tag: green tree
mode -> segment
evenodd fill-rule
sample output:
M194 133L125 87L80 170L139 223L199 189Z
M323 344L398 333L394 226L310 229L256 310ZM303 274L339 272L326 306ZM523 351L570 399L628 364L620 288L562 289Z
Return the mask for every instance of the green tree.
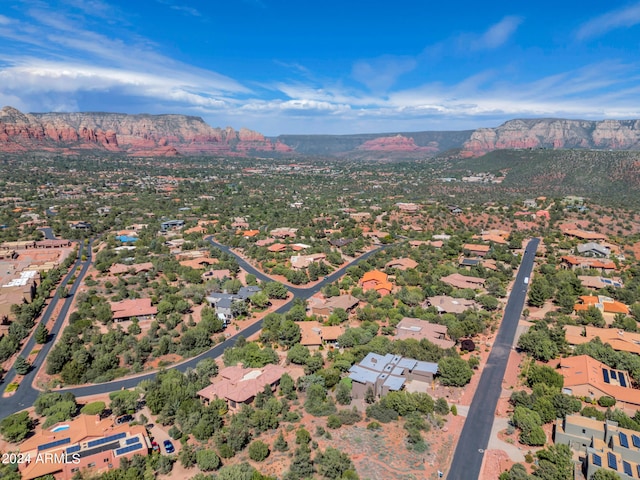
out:
M349 405L352 400L352 381L348 378L343 378L338 384L336 391L336 401L341 405Z
M275 441L273 446L276 451L278 451L282 452L287 451L289 447L288 444L285 439L282 431L280 431L278 436Z
M544 276L541 275L534 277L529 287L528 294L528 304L535 307L542 307L547 300L550 299L553 293L553 288Z
M105 410L106 406L105 402L101 401L98 401L89 403L82 407L81 413L87 415L96 415L101 413Z
M44 324L40 323L37 327L35 331L35 337L36 343L40 344L44 344L47 342L49 333L48 329L46 328Z
M6 441L13 443L18 443L25 439L33 429L35 425L28 412L24 411L9 416L3 419L0 423L0 432Z
M452 386L463 386L470 382L473 372L473 371L467 362L458 357L443 357L438 363L438 369L440 381L443 385Z
M250 458L255 461L260 462L266 459L269 455L269 448L267 444L259 440L256 440L250 444L248 449Z
M31 368L31 364L22 356L18 356L14 364L14 368L17 374L22 375L26 375L29 371Z
M284 299L288 296L288 291L286 287L282 283L278 282L268 282L264 284L263 291L270 299Z
M357 476L354 477L355 471L353 463L348 455L332 447L328 447L324 452L319 452L316 456L314 463L317 467L318 473L325 478L332 479L341 479L350 471L349 478L357 478Z
M215 470L219 468L221 464L220 457L213 451L207 449L203 449L196 452L196 462L198 466L201 470L206 472Z

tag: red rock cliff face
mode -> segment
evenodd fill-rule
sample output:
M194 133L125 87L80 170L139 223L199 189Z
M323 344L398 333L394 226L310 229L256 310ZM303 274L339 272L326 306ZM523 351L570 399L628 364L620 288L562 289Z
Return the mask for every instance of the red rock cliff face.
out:
M533 119L531 120L511 120L496 128L482 128L473 132L470 138L464 145L462 149L462 155L467 157L478 156L493 150L504 149L551 148L557 149L564 148L630 149L640 149L640 120L622 120L589 121L558 119Z
M0 151L14 152L44 149L66 151L77 149L95 149L126 153L137 156L191 154L216 154L239 155L251 151L292 151L288 146L278 143L274 144L259 133L244 129L237 132L228 126L225 130L210 127L199 117L179 115L133 115L106 113L58 113L24 114L11 107L5 107L0 112Z
M357 147L358 150L371 151L387 151L391 152L398 151L416 151L434 152L438 151L437 146L417 146L413 138L406 137L402 135L396 135L389 137L381 137L370 140Z

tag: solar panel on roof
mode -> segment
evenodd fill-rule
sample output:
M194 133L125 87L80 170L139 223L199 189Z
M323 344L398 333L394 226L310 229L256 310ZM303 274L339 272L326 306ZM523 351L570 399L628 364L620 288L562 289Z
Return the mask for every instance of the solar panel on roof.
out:
M129 445L133 444L141 442L140 441L138 437L130 437L132 438L128 438L125 443L127 444L125 445Z
M142 449L142 445L141 443L137 443L132 445L131 445L121 448L115 450L115 455L121 455L134 451L141 449Z
M602 460L600 456L596 454L593 454L592 456L593 460L593 464L596 466L602 466Z
M608 467L612 469L617 471L617 460L616 456L613 453L609 452L607 454L607 459Z
M629 446L628 439L626 434L622 432L619 432L619 437L620 445L625 448L629 448Z
M633 476L632 468L631 467L630 463L623 461L623 469L625 474L631 477Z
M611 280L604 278L603 277L602 282L606 284L610 284L612 283Z
M46 450L52 448L62 445L70 443L70 439L68 436L67 438L40 445L37 448L38 451Z
M69 454L79 451L82 448L78 445L74 445L74 446L69 447L66 449L66 453Z
M608 370L607 370L603 368L602 371L605 384L606 383L610 383L609 375Z
M100 439L89 441L87 446L88 448L92 448L102 444L121 439L126 437L126 433L122 432L124 433L120 433L116 434Z
M634 447L639 448L640 448L640 436L633 434L632 435L632 442Z
M626 381L623 374L619 374L618 377L619 382L622 387L626 387L627 385Z

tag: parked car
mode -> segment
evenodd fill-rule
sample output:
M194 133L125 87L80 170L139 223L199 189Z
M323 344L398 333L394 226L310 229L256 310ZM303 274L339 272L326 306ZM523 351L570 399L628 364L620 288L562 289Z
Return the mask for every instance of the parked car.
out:
M175 450L173 445L171 441L169 440L164 440L163 445L167 454L170 454L174 452Z
M153 452L160 452L160 448L157 442L156 441L152 441L151 444Z
M132 415L128 415L128 414L117 418L115 422L118 425L131 422L135 419L134 418Z

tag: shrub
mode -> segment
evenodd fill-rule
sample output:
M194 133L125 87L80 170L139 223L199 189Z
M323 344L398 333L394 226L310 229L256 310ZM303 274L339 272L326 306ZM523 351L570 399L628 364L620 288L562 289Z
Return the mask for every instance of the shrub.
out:
M87 415L96 415L102 413L106 407L106 402L98 401L96 402L89 403L82 407L81 413Z
M327 417L327 427L332 429L336 429L341 427L342 426L342 422L338 416L332 414Z
M458 414L456 405L452 405L451 408L451 412L453 416L457 416L457 414Z
M368 423L367 428L369 430L377 430L381 429L381 426L379 422L375 421Z
M201 470L206 472L215 470L220 467L221 463L220 457L213 451L205 449L196 452L196 462L198 466Z
M253 460L258 462L262 461L268 457L270 452L267 444L259 440L257 440L249 445L249 457Z
M176 440L179 440L182 436L182 432L174 425L169 429L168 433L170 437Z
M612 397L608 396L602 396L597 400L598 404L602 407L611 407L615 405L616 403L616 399Z

